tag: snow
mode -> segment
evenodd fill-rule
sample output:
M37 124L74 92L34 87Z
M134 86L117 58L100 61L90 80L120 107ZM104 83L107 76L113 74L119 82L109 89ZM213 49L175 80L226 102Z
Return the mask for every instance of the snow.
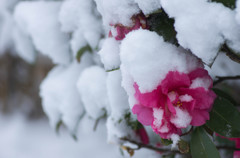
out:
M213 79L216 79L216 76L235 76L240 74L240 64L237 64L239 63L233 61L229 58L223 53L220 53L216 59L213 65L212 65L211 69L209 68L207 69L209 73ZM229 84L234 85L232 86L240 85L240 81L238 80L228 80L230 81L225 81Z
M10 10L13 6L14 5L14 1L11 0L7 1L5 0L1 0L0 3L0 55L11 49L13 49L13 42L11 36L12 38L12 31L14 27L14 23Z
M170 121L172 123L178 128L186 128L191 122L192 118L188 112L188 111L182 109L178 107L175 107L176 113L176 115L172 115Z
M195 88L202 87L206 90L208 90L212 83L212 80L208 78L197 78L193 80L190 86L190 88L194 89Z
M240 50L239 43L240 45L240 29L236 22L235 17L235 12L219 3L210 2L210 3L205 0L196 0L192 1L186 0L174 0L170 1L166 0L161 0L161 4L163 8L167 13L171 17L175 19L175 23L174 25L177 32L177 38L181 46L192 51L195 55L202 59L206 64L211 65L215 58L221 46L226 39L226 42L230 47L236 51Z
M49 118L51 126L54 128L59 121L62 120L66 126L67 126L71 133L74 133L78 122L84 111L83 105L78 94L78 92L76 84L80 74L84 69L92 64L91 56L88 54L84 54L83 58L83 62L79 63L74 62L67 66L63 66L59 65L54 68L43 81L40 87L40 95L42 99L43 108L45 112Z
M178 142L180 139L179 135L175 134L172 134L171 137L172 142L173 141L172 145L172 149L176 147L178 143Z
M138 5L142 12L146 15L153 13L155 11L156 11L161 8L160 1L158 0L146 0L148 1L144 0L135 0L135 1Z
M202 66L200 62L193 56L189 53L180 48L178 48L171 44L164 42L162 37L153 32L147 30L143 30L139 29L141 30L134 31L128 34L122 42L120 48L121 70L123 71L127 71L132 78L134 82L136 82L140 89L141 93L150 92L156 88L161 82L169 71L177 71L181 73L186 73L190 72L198 67ZM124 76L125 73L123 73L123 85L128 85L123 87L127 90L134 87L132 86L124 83L126 78L130 76ZM161 66L158 64L161 63Z
M21 28L15 27L13 33L13 39L14 41L17 54L23 59L29 63L34 63L36 58L37 53L31 39L28 35L23 32L25 31L21 31Z
M107 38L104 42L102 47L100 51L99 52L101 59L102 63L104 64L104 68L107 70L110 70L115 69L120 67L120 59L119 52L120 54L119 46L119 42L117 41L113 38Z
M131 18L134 15L139 13L140 11L137 4L133 1L135 0L120 0L122 1L116 0L94 0L96 1L98 10L101 14L103 18L103 24L107 26L110 24L113 25L117 24L121 24L125 26L130 26L133 24Z
M238 0L236 2L236 10L235 8L236 12L235 18L238 24L240 25L240 1Z
M168 93L168 97L172 103L174 101L177 99L177 94L173 91Z
M20 28L19 30L23 31L25 35L30 36L32 40L34 45L38 51L49 56L53 61L55 63L61 64L65 64L65 65L69 63L71 59L69 45L69 35L64 33L60 31L60 25L58 21L58 13L60 8L61 2L37 1L29 2L25 1L23 2L19 2L16 7L14 13L14 18L18 27ZM20 53L23 54L24 52Z
M100 122L97 132L94 132L90 126L86 126L86 124L91 125L95 123L86 117L84 117L82 122L79 127L79 141L74 141L67 133L63 128L58 136L50 127L49 129L48 123L45 119L32 121L26 120L23 116L19 114L15 114L10 116L0 117L0 126L5 128L1 128L0 133L0 147L5 150L0 151L0 157L5 158L70 158L89 157L93 158L97 157L102 158L121 158L123 157L119 151L119 147L112 144L107 144L106 139L107 134L105 129L104 122ZM155 158L159 157L159 154L146 149L142 149L135 152L133 158L139 158L150 157ZM124 157L129 158L128 154L124 151Z
M179 96L179 100L182 102L189 102L193 100L192 96L191 96L187 94Z
M117 71L113 71L108 73L107 82L107 87L109 100L111 109L111 113L107 120L107 121L108 141L114 143L119 143L119 142L118 138L125 137L127 136L131 138L135 138L135 134L131 127L127 125L127 123L125 120L124 116L130 111L127 98L127 94L121 86L121 73L118 69Z
M162 125L162 121L164 112L163 109L159 108L153 108L153 115L154 119L153 124L155 127L160 127ZM168 129L166 129L163 131L161 129L161 133L162 132L168 132Z
M102 25L102 21L93 0L67 0L69 1L64 1L61 7L59 15L59 19L61 23L61 27L62 31L67 32L73 32L73 36L71 40L71 50L73 51L73 55L75 56L79 49L80 49L88 44L93 50L97 48L100 39L102 35L103 30Z
M92 118L96 120L106 114L110 113L109 103L107 93L107 87L106 82L107 78L107 74L104 69L98 66L91 66L93 67L86 68L82 73L79 78L77 82L77 87L80 95L83 102L83 104L88 115Z

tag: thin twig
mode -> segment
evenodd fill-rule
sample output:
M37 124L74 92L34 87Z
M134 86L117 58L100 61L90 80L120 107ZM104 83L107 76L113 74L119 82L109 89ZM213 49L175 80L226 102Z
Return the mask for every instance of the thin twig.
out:
M122 140L129 142L138 146L139 147L135 149L139 150L141 148L145 148L156 151L160 152L164 152L175 153L181 154L180 152L176 150L166 149L155 147L151 145L147 145L133 140L129 139L125 137L123 138L119 138Z
M225 44L224 44L221 49L221 51L225 52L228 57L234 61L238 63L240 63L240 55L238 55Z
M235 80L240 79L240 75L236 75L238 76L226 76L220 77L222 76L216 76L217 80L216 79L213 83L214 86L221 82L225 81L226 80Z
M178 154L184 154L180 152L180 151L168 149L159 148L151 145L148 145L132 140L125 137L124 138L120 138L121 140L129 142L138 146L138 147L134 149L134 148L131 150L138 150L142 148L147 148L147 149L159 152ZM215 147L219 150L227 150L240 151L240 149L238 148L233 147L229 146L217 146Z
M221 150L225 149L226 150L233 150L240 151L240 148L238 148L227 146L217 146L217 149Z

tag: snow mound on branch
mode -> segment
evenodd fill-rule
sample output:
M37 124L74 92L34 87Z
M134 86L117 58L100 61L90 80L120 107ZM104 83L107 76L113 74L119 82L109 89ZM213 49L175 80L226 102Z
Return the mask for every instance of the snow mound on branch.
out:
M54 63L61 64L68 64L71 59L69 48L69 35L65 34L60 31L60 25L58 21L58 15L61 3L62 2L58 2L38 1L30 2L24 1L26 2L20 2L16 7L14 13L14 18L18 27L20 31L22 31L25 37L29 35L32 40L34 45L38 51L49 56L53 61ZM19 53L23 54L24 52Z
M158 0L146 0L148 1L144 0L135 0L135 1L138 5L139 7L145 15L151 14L152 13L157 10L161 8L160 1Z
M69 1L64 1L62 5L60 10L59 19L61 23L61 29L65 32L73 32L73 35L71 41L71 48L73 52L73 54L75 57L78 51L78 50L87 45L90 45L91 48L94 49L97 47L103 31L101 18L99 13L97 11L96 6L93 0L67 0Z
M103 18L103 21L104 25L108 26L109 24L113 25L117 24L121 24L125 26L131 26L132 24L132 22L131 17L136 14L140 13L140 10L138 6L134 1L135 0L94 0L96 1L98 10L101 14Z
M76 85L78 78L80 74L84 69L92 64L92 61L89 54L85 54L83 57L83 61L80 64L75 62L67 66L57 66L52 70L50 72L46 78L45 78L40 87L40 95L42 99L43 108L45 112L49 118L51 126L54 128L61 119L71 132L74 133L79 120L84 111L83 105L80 99Z
M133 89L133 83L136 82L139 87L141 93L150 92L156 88L161 82L169 71L176 71L184 73L188 73L197 68L202 66L201 62L197 60L194 56L180 48L178 48L171 44L164 42L163 38L155 33L147 30L137 30L129 33L123 41L120 47L121 68L123 77L123 85L125 89ZM127 90L128 93L134 94L136 92L133 90Z
M120 59L119 52L120 54L119 46L119 42L117 41L113 38L107 38L104 42L102 48L99 52L101 59L102 63L104 64L104 68L107 70L110 70L118 68L120 65Z
M127 123L125 119L125 114L126 114L130 111L128 103L127 95L121 85L121 79L122 81L121 73L118 69L117 71L113 71L108 73L107 82L107 87L110 104L111 110L111 114L108 118L107 121L108 141L114 143L120 143L119 138L125 137L127 136L131 138L136 138L135 134L131 127L127 125Z
M77 87L84 105L86 111L88 115L94 119L97 119L109 113L110 113L110 109L108 100L107 91L106 78L107 80L107 74L104 69L98 66L93 66L84 70L80 76L80 77L77 82Z
M13 38L15 45L16 50L18 55L22 58L29 63L34 63L36 57L37 52L36 54L35 48L33 44L31 39L28 34L24 33L25 32L20 29L22 28L16 27L15 27L13 31Z
M235 11L223 6L222 4L212 2L210 3L205 0L191 0L193 1L185 0L160 0L162 6L169 16L175 19L175 28L177 32L177 38L181 46L192 51L195 55L202 59L206 64L211 65L215 58L222 44L226 41L229 47L236 51L240 51L240 28L237 24L235 18Z
M0 54L4 53L5 52L12 47L12 37L11 39L12 35L11 35L13 28L13 23L14 25L13 20L11 14L6 10L4 9L6 8L0 8Z

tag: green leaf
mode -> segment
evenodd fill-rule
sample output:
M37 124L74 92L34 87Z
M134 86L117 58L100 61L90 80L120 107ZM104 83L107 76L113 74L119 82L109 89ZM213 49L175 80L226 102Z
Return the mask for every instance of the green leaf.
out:
M213 143L202 127L199 127L195 129L192 135L190 145L192 158L220 158L219 152L218 151Z
M106 70L106 72L110 72L115 71L121 69L119 68L120 67L109 70Z
M237 105L237 102L226 92L222 90L215 88L211 89L216 93L218 97L221 97L226 99L232 103L233 105Z
M163 36L164 40L171 43L178 45L178 42L176 38L176 32L174 28L174 19L168 17L168 15L163 11L165 10L161 10L160 12L153 14L151 14L147 19L147 23L149 27L150 25L150 30L153 31L154 31L160 35Z
M168 139L165 139L161 138L161 144L165 146L167 146L173 143L172 140Z
M232 105L229 101L223 98L217 98L214 103L212 111L210 113L210 119L206 124L210 129L219 134L226 137L240 137L240 113L236 107Z
M92 50L90 46L88 45L87 45L83 47L77 52L76 58L78 62L80 62L82 55L87 51L92 52Z
M236 7L236 0L212 0L212 2L217 2L221 3L225 6L230 8L233 9Z

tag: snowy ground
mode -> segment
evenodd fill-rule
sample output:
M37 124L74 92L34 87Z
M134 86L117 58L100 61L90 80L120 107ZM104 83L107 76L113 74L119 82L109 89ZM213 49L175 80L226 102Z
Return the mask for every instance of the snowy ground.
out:
M19 115L14 115L6 117L0 116L0 158L114 158L129 157L126 153L125 156L121 156L119 148L112 144L107 144L106 139L105 127L101 125L98 126L97 132L91 132L86 128L81 130L79 138L77 142L72 139L67 132L62 129L59 136L49 126L48 121L44 119L35 121L30 121L26 120L23 116ZM136 153L134 157L141 157L145 155L141 153ZM80 128L86 126L85 122L84 124L80 124Z

